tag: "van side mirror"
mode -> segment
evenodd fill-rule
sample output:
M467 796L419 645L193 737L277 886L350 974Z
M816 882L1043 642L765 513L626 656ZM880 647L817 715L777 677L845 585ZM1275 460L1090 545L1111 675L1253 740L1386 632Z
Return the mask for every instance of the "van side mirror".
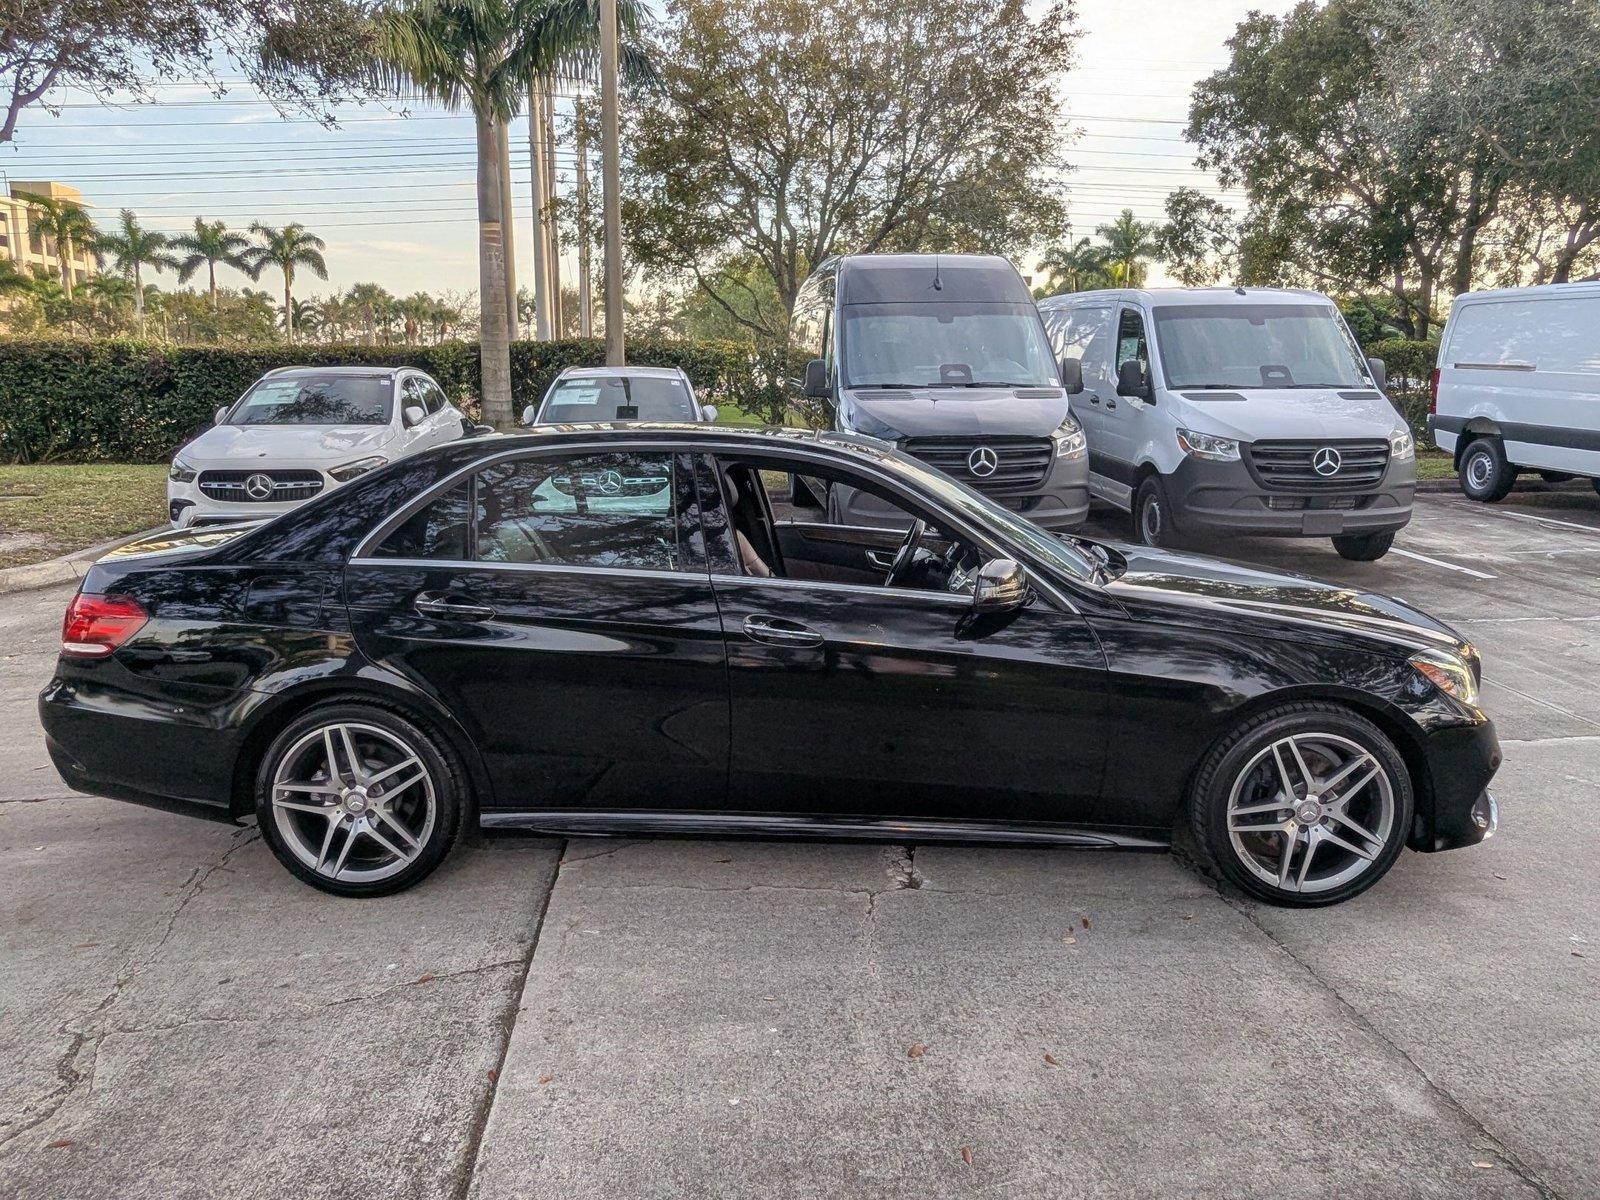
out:
M974 612L989 614L1013 611L1023 606L1027 601L1028 585L1024 568L1013 559L1000 558L987 561L980 567L975 580L971 607Z
M829 398L826 363L821 358L808 361L806 365L802 391L807 398Z
M1063 357L1059 362L1061 379L1066 392L1070 395L1076 395L1083 391L1083 384L1082 365L1080 360Z
M1137 398L1153 403L1153 394L1145 370L1137 360L1129 359L1121 364L1118 372L1117 395Z
M224 406L217 409L214 415L213 424L221 424L224 420L229 410L229 406Z
M714 423L718 420L719 412L717 406L708 404L701 406L704 421L708 423Z
M1388 390L1388 384L1385 360L1369 356L1366 360L1369 372L1377 388L1385 394Z

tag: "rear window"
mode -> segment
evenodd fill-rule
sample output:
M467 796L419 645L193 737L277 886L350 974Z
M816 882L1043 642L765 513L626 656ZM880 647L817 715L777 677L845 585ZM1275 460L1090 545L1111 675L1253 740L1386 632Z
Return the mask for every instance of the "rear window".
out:
M1519 367L1559 373L1600 374L1600 295L1572 297L1531 298L1464 304L1457 309L1452 325L1446 362L1455 367Z
M262 379L248 392L227 416L228 423L238 425L384 425L390 420L393 386L389 378L381 377L331 376L288 379Z

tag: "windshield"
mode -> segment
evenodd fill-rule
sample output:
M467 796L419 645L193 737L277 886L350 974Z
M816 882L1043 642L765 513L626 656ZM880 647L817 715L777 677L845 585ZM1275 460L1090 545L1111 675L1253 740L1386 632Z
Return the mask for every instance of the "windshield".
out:
M851 441L848 445L852 452L869 456L884 467L901 475L935 496L951 509L971 520L981 528L993 530L1081 582L1093 582L1102 564L1081 549L1079 545L1050 534L989 498L942 472L930 468L916 459L896 451Z
M1299 304L1236 304L1156 306L1154 312L1160 361L1168 389L1365 388L1372 386L1360 351L1331 303Z
M936 302L845 305L842 310L841 349L843 386L851 388L1003 385L1018 386L1059 386L1059 377L1036 309L1031 304L982 302Z
M683 380L676 378L624 376L620 377L582 377L559 380L548 395L537 418L541 423L577 423L625 420L688 422L696 419L692 398Z
M265 379L257 383L242 399L228 416L227 423L238 425L384 425L390 420L393 384L388 377L346 377Z

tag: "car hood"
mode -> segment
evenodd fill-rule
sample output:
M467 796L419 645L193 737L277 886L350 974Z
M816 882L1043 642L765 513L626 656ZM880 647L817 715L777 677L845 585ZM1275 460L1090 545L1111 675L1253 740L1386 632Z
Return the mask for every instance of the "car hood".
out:
M1065 389L1049 387L996 388L956 388L844 389L841 393L841 416L845 427L872 436L887 437L874 423L904 437L941 436L1048 436L1067 418L1069 403ZM867 421L854 420L855 412L865 413Z
M1301 440L1359 438L1383 439L1403 424L1394 406L1379 391L1355 389L1278 389L1231 392L1179 391L1194 417L1185 419L1198 431L1248 442L1265 439L1296 439Z
M235 469L270 466L333 465L379 452L392 438L391 426L349 426L221 425L208 429L182 448L179 454L189 466Z
M1162 551L1140 545L1105 542L1105 546L1126 562L1126 570L1106 586L1106 592L1124 605L1134 617L1171 619L1175 609L1188 611L1202 624L1234 618L1252 627L1281 624L1284 637L1302 634L1310 627L1333 630L1389 644L1408 653L1425 648L1462 651L1468 642L1449 626L1396 598L1286 573L1270 572L1220 559Z

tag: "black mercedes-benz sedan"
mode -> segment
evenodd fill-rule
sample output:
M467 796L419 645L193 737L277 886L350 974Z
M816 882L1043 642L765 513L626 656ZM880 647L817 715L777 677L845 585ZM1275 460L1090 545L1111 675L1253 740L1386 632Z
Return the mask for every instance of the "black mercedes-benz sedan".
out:
M1273 902L1314 906L1350 898L1379 880L1405 847L1431 852L1480 842L1498 820L1487 786L1501 759L1492 724L1478 705L1478 653L1453 630L1393 599L1212 560L1043 532L1003 504L877 442L851 435L634 425L574 426L459 442L391 464L263 525L159 534L109 554L90 569L65 618L60 663L40 702L51 756L70 786L87 792L236 820L254 816L281 863L307 883L339 895L373 896L410 886L436 868L468 823L574 834L656 831L977 840L1161 849L1186 819L1213 866L1246 893ZM904 530L839 526L782 498L844 484L904 513Z

